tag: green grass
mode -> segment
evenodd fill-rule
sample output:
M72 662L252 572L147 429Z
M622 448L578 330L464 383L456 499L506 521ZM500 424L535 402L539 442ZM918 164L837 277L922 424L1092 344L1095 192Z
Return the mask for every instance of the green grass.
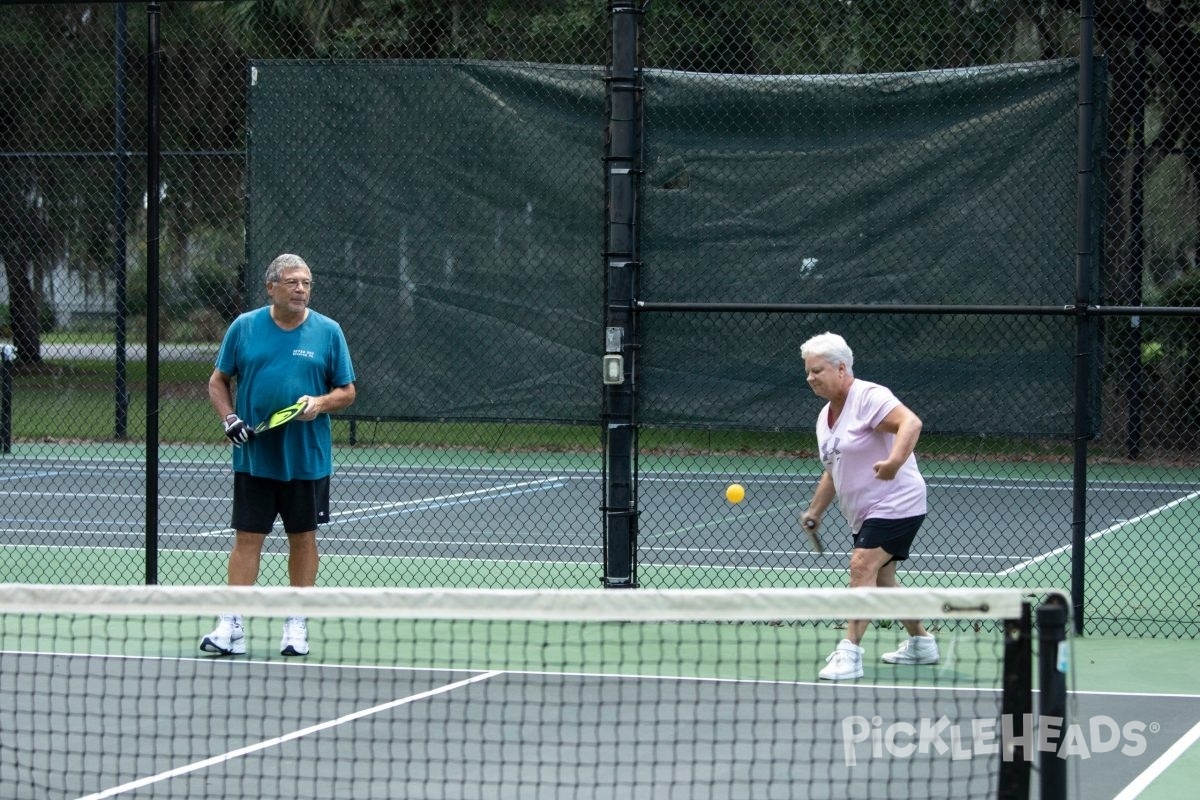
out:
M116 367L110 361L73 361L62 363L51 362L18 370L13 379L13 438L18 441L61 440L109 440L115 436L116 414ZM211 439L215 422L207 398L206 382L211 372L211 364L195 362L162 362L159 368L160 438L165 441L203 441ZM125 383L128 400L127 433L133 439L143 438L146 427L146 404L147 366L145 362L126 362Z

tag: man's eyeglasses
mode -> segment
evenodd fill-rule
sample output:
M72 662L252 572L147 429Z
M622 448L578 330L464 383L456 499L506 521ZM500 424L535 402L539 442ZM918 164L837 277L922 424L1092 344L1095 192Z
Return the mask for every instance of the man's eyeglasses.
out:
M289 289L303 288L307 289L311 289L313 283L311 279L299 279L293 278L278 281L279 284Z

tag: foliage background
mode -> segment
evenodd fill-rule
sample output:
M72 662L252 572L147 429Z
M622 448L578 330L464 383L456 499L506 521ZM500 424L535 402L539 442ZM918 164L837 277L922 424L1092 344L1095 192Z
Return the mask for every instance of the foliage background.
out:
M245 67L250 59L494 59L572 64L606 64L609 29L608 3L601 0L245 0L162 4L162 335L169 341L214 337L246 301L238 277L244 258ZM95 329L105 314L73 313L54 278L67 270L86 296L111 297L128 312L133 339L144 335L145 250L145 5L140 3L17 3L0 8L0 142L0 249L9 313L3 321L25 365L43 360L42 333L59 325ZM1055 58L1077 54L1080 4L1071 0L657 0L645 4L644 60L647 67L744 74L844 74L921 70ZM1194 140L1200 119L1200 2L1130 2L1099 0L1095 4L1096 50L1110 62L1105 238L1099 264L1105 305L1197 305L1196 256L1200 230L1200 157ZM1109 438L1121 435L1126 403L1144 391L1152 403L1183 404L1189 416L1200 370L1186 323L1111 319L1104 376ZM127 257L124 298L115 292L117 252ZM114 31L120 13L129 29L119 59ZM118 65L129 85L123 100L113 93ZM114 141L114 118L125 118L125 145ZM127 170L123 190L113 190L117 168Z

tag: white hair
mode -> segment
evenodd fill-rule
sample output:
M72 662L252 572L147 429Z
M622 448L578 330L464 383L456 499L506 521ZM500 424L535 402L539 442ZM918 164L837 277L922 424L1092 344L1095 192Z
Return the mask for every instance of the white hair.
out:
M806 359L811 356L825 359L836 367L840 364L844 365L848 374L853 375L853 352L843 337L830 331L812 337L802 344L800 350L802 358Z

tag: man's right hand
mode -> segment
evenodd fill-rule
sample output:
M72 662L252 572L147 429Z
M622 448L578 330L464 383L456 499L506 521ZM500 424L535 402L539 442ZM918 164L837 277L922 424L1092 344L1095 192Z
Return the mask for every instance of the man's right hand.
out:
M231 413L224 418L224 428L225 434L235 446L239 446L250 440L253 436L253 430L235 413Z

